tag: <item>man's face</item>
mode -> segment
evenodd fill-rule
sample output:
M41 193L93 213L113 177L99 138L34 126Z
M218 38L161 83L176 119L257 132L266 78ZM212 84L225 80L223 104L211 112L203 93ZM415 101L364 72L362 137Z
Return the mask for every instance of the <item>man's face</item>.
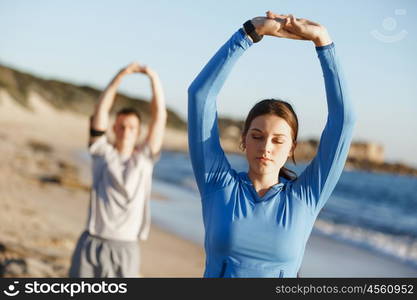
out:
M139 120L136 115L132 114L122 114L118 115L113 126L113 130L115 134L116 139L117 143L123 141L124 144L135 144L139 134L140 124Z

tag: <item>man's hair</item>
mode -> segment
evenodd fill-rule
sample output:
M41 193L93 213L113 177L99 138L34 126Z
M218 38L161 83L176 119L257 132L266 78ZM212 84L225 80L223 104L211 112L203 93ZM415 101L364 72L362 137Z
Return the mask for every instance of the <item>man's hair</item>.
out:
M128 108L123 108L118 111L116 115L116 117L120 115L135 115L138 119L140 123L141 121L141 117L140 113L136 109L131 107L126 107Z

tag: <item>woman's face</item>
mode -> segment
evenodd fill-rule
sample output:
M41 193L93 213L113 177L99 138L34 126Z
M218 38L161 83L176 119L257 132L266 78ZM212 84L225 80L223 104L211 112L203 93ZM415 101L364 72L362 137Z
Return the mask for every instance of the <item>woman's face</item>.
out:
M258 175L279 174L279 170L283 167L288 157L292 156L292 145L293 147L291 129L287 122L284 119L272 114L268 114L259 116L252 120L250 127L244 139L244 145L246 149L246 155L249 165L250 171Z

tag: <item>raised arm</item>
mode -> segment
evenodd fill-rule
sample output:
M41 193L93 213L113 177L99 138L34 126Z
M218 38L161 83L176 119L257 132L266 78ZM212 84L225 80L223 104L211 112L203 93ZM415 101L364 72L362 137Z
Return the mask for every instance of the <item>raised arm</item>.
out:
M146 142L150 148L151 152L154 157L160 152L162 146L167 118L167 114L164 95L161 83L158 74L154 71L148 67L144 67L142 72L148 76L151 82L152 91L151 110L151 118L146 139Z
M228 184L228 176L230 176L230 166L225 156L220 144L217 123L217 119L216 98L238 58L253 44L252 40L242 28L235 32L232 36L217 52L211 59L191 84L188 90L188 127L189 147L192 165L198 186L201 194L205 194L216 189ZM265 17L256 17L251 20L256 30L259 35L266 35L291 38L303 39L282 28L283 19L272 20ZM237 99L229 99L233 102Z
M220 144L218 130L216 100L219 92L237 60L252 43L245 34L241 28L220 48L194 80L188 90L188 137L190 155L195 177L201 194L204 195L211 189L210 187L217 184L221 185L230 170L230 166L225 156Z
M131 63L126 67L120 70L110 82L100 96L99 100L95 107L94 113L91 119L90 127L93 134L90 134L89 145L99 138L99 134L94 134L94 132L104 132L107 130L109 122L109 117L112 106L113 106L117 90L121 82L122 78L126 75L139 72L141 71L141 66L137 63Z
M326 29L320 24L304 19L297 19L292 16L288 16L286 20L285 28L294 33L314 42L323 73L326 92L328 115L326 124L321 136L317 153L313 160L299 177L292 185L292 190L299 199L303 199L312 210L313 214L318 214L321 209L330 196L339 179L344 167L352 138L355 120L355 116L351 102L346 90L345 85L340 66L336 57L335 48Z

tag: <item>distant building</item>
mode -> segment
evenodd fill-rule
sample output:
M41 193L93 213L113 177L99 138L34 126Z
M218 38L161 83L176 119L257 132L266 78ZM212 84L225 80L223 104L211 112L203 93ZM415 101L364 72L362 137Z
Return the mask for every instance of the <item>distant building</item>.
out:
M356 143L352 143L348 156L350 157L348 158L354 158L358 161L367 161L377 163L383 163L384 161L384 150L382 146L375 143L354 142Z

